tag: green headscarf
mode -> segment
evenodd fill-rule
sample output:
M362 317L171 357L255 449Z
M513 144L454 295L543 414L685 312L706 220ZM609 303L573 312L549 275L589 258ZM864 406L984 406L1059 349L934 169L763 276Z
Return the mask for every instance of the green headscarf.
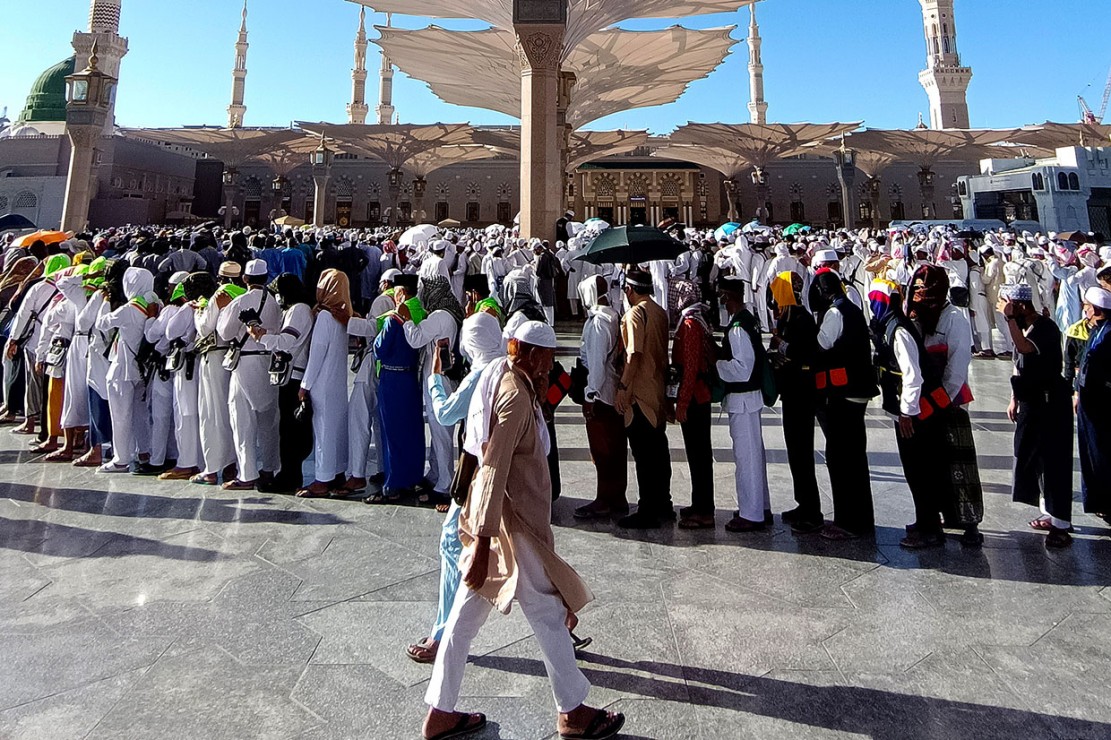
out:
M44 278L49 278L60 271L71 266L71 260L68 254L56 254L48 257L46 261L43 274Z

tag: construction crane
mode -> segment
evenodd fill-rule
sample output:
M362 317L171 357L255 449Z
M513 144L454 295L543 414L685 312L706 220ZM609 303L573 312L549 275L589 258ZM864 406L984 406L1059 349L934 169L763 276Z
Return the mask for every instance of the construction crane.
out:
M1109 74L1098 113L1092 111L1087 102L1083 96L1078 96L1082 119L1081 123L1097 124L1101 124L1105 118L1111 98L1111 71Z

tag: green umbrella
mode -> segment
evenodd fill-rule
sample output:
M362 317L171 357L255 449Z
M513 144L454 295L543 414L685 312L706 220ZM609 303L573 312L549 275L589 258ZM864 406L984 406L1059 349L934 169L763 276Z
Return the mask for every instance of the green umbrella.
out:
M803 232L811 230L811 227L799 223L795 223L785 228L783 234L786 236L793 236Z
M580 259L595 264L632 264L660 260L674 260L687 249L684 244L657 228L644 226L626 226L607 230L597 237Z

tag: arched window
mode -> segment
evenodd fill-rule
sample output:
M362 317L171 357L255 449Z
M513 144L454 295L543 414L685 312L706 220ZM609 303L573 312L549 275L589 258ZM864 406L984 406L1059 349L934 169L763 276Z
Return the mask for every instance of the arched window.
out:
M261 200L263 188L261 180L257 177L253 176L246 180L244 184L244 196L246 200Z
M1033 190L1037 191L1041 191L1045 189L1044 180L1044 176L1040 173L1033 173L1032 178L1032 186Z
M681 194L682 183L679 178L672 176L668 176L661 182L661 196L667 198L679 198Z
M0 195L0 213L7 212L9 205L9 201L8 196Z
M1069 190L1069 183L1067 174L1064 172L1058 172L1057 175L1058 190L1065 191Z
M616 193L616 183L613 178L606 175L598 177L595 181L595 188L597 196L603 198L614 198Z
M336 192L337 198L345 200L351 200L354 196L356 187L353 181L347 177L341 177L337 180L336 187Z
M1068 174L1068 181L1069 189L1075 191L1080 191L1080 185L1079 178L1077 173L1073 172Z
M32 191L20 191L15 197L12 207L15 209L30 209L37 208L38 204L38 198Z

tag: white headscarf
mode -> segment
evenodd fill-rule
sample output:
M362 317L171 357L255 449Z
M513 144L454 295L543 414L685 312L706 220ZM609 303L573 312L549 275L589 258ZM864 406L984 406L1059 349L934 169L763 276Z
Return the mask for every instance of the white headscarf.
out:
M467 318L462 325L460 341L460 350L472 363L472 372L476 372L506 355L506 348L499 322L494 316L480 311Z
M123 276L123 287L124 295L129 301L140 297L146 300L152 300L154 296L153 287L153 276L147 269L131 267L126 270Z

